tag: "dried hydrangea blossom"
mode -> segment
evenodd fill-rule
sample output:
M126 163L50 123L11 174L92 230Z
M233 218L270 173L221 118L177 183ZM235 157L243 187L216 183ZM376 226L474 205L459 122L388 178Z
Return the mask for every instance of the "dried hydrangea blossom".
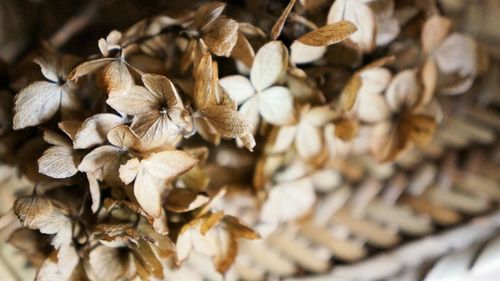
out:
M300 221L345 179L352 182L361 182L362 172L353 167L362 160L382 179L386 162L391 163L400 159L414 146L423 146L430 142L442 119L438 93L457 94L466 91L488 65L479 45L472 38L452 32L451 21L437 13L437 9L406 3L399 6L393 1L336 0L332 4L304 0L289 2L273 15L265 9L249 18L250 10L243 13L233 3L209 2L189 11L175 10L140 21L122 32L114 30L96 42L100 53L84 59L59 53L47 46L35 61L40 67L43 81L32 79L28 70L20 71L20 84L27 81L14 97L8 93L0 95L0 134L11 136L14 141L2 137L0 141L17 153L19 148L31 156L10 160L31 180L34 187L31 195L18 197L11 212L12 224L38 231L32 238L38 243L47 237L51 245L37 251L38 280L75 280L168 279L194 263L199 255L209 259L214 269L223 274L230 273L241 249L250 254L252 247L263 247L262 242L240 242L245 240L272 239L281 248L276 232L321 232L321 218L300 226ZM324 262L302 258L301 262L320 272L327 267ZM292 272L283 262L280 272ZM354 260L359 251L346 258ZM27 167L36 167L37 173Z

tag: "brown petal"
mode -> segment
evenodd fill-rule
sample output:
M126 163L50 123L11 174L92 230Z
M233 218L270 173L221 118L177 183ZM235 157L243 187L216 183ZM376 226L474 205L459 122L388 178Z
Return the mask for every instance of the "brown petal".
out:
M385 162L393 161L399 157L409 146L410 141L408 127L404 124L396 124L389 122L381 122L375 126L373 134L372 148L372 152L374 156L378 161Z
M199 7L194 16L194 20L191 28L198 29L202 28L212 22L221 15L224 9L225 9L226 3L221 2L217 1L213 1L203 5Z
M409 138L415 143L420 146L426 145L430 143L436 129L436 122L434 118L429 116L423 115L415 115L410 117L409 122L411 125L411 129Z
M234 20L224 17L220 17L210 24L204 32L203 40L206 44L212 53L218 56L222 56L229 57L238 39L238 23Z
M127 94L133 85L134 83L133 79L124 61L119 60L115 60L105 66L102 72L102 80L104 84L106 92L111 96L116 95L123 94Z
M247 225L242 222L241 220L236 217L228 215L226 215L223 219L225 224L228 226L231 231L232 232L238 237L251 240L259 239L261 238L259 234Z
M202 57L195 70L194 100L195 105L198 110L202 110L212 103L210 101L212 98L212 80L213 76L212 69L213 71L212 63L212 59L211 55L207 53Z
M177 188L172 190L169 194L167 198L166 207L168 211L181 213L191 211L200 207L210 199L206 196L190 190Z
M354 74L348 82L347 84L342 91L340 95L339 102L339 109L344 112L348 111L353 108L354 105L356 101L358 94L358 93L362 86L362 80L359 74Z
M319 28L304 35L298 39L301 43L312 46L326 46L334 44L342 41L348 38L353 33L357 31L356 26L352 22L343 20Z
M244 35L239 32L238 33L238 38L236 44L233 49L231 55L231 57L244 63L246 67L251 68L255 55L254 49L253 48L249 41L248 41Z
M294 4L295 4L296 0L290 0L289 4L287 6L278 19L273 26L271 32L271 38L272 40L276 40L279 36L287 18L293 8Z
M238 245L236 240L233 234L223 227L216 227L207 234L208 241L213 245L215 250L213 259L216 267L217 271L224 273L228 270L235 261L238 249Z
M82 63L76 67L75 68L68 76L68 80L74 80L79 78L80 77L90 74L107 65L114 61L114 59L110 58L103 58L101 59L93 60Z

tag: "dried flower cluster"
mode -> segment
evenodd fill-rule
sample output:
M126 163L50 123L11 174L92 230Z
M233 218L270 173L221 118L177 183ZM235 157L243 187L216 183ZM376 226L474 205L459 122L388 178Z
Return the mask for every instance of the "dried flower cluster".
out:
M35 60L43 77L29 70L15 82L23 87L13 97L7 92L0 92L0 132L5 162L12 163L35 185L32 195L20 197L14 204L10 218L24 227L13 234L26 236L40 247L29 259L38 268L37 280L100 280L163 279L187 260L192 250L209 256L220 273L228 271L236 258L240 239L259 239L283 223L304 217L316 201L316 194L328 191L334 180L334 172L349 169L340 162L348 157L369 155L382 163L395 161L414 146L424 146L430 142L443 117L438 94L453 95L465 92L486 68L488 63L480 46L468 36L453 32L452 22L440 14L433 2L376 0L335 0L326 15L323 1L293 0L271 19L230 18L224 14L226 3L209 1L192 11L176 13L176 17L160 15L138 22L124 32L114 31L97 42L100 53L85 59L60 53L46 44ZM246 194L242 203L232 194Z

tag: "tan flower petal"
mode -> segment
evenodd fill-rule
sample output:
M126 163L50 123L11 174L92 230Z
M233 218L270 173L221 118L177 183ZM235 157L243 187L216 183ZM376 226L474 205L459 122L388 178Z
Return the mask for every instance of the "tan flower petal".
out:
M173 84L169 79L163 76L159 75L148 74L144 74L141 76L145 87L152 93L160 104L165 104L169 107L183 107L182 101Z
M283 127L276 128L276 132L272 139L273 139L272 143L269 148L269 152L272 153L282 153L290 149L290 147L295 139L298 127L296 126L281 126Z
M280 16L273 26L271 30L271 38L272 40L276 40L279 36L287 18L293 8L296 1L297 0L290 0L290 1L286 8L285 8Z
M116 158L119 158L121 153L120 148L115 147L110 145L105 145L96 148L86 155L82 160L77 169L83 172L92 173L99 169L102 169L106 165L115 161L116 161Z
M68 76L68 80L73 80L86 75L93 73L99 69L109 64L115 60L111 58L103 58L101 59L93 60L82 63L76 67L75 68Z
M149 91L145 87L137 86L133 86L130 90L128 94L124 95L118 95L110 96L106 101L111 107L119 112L125 113L131 115L138 115L147 113L156 110L160 110L160 103L157 96Z
M246 38L246 37L239 32L238 34L238 38L236 44L232 50L231 57L244 63L246 67L250 69L252 65L255 55L254 49L250 43Z
M322 126L329 122L333 120L338 115L328 106L317 106L308 110L302 117L303 121L305 121L310 124L317 127Z
M298 41L306 45L319 47L320 46L328 46L342 41L348 38L352 34L357 31L357 27L351 22L346 20L342 20L324 26L310 32L300 37Z
M141 162L141 167L138 172L135 180L134 187L134 194L137 201L143 210L148 214L154 217L161 216L162 194L166 187L164 182L163 182L153 174L150 173L148 168L146 168Z
M236 137L245 135L251 132L251 126L247 120L245 119L244 115L237 111L232 109L225 106L214 106L208 108L203 111L203 115L207 118L214 127L222 136L229 137Z
M305 122L301 122L299 125L295 142L295 146L299 155L304 159L310 159L316 156L321 152L323 144L322 139L321 131L320 129L309 124Z
M168 211L175 212L179 212L179 213L191 211L200 207L209 201L209 197L190 190L177 188L172 190L169 194L167 198L166 207Z
M194 16L194 20L192 24L192 28L197 29L202 28L212 22L221 15L224 9L225 9L226 3L221 2L217 1L213 1L200 6L196 12Z
M129 255L125 253L125 254L118 248L114 248L100 245L90 251L88 261L89 266L86 268L86 272L92 280L118 280L124 276L128 268L129 264Z
M129 184L136 178L139 171L141 167L141 165L140 161L136 158L131 158L133 159L128 160L125 164L120 166L119 171L119 176L123 183L128 185Z
M214 246L211 242L206 236L201 234L200 227L203 221L201 219L197 219L183 226L180 231L176 243L176 248L177 258L179 262L181 262L187 259L191 251L194 249L199 252L211 256L215 251Z
M339 98L338 107L342 112L345 112L351 110L355 103L357 99L360 88L362 87L363 81L359 74L355 73L348 82L342 91Z
M179 133L179 129L173 125L169 118L167 114L164 114L157 111L152 112L136 116L132 122L131 129L140 137L142 145L150 148L159 146L173 139Z
M238 38L238 23L236 21L222 16L218 18L214 21L204 30L204 34L203 39L206 44L212 53L218 56L222 56L229 57L233 49L237 42Z
M265 120L271 124L281 126L293 124L296 120L293 105L293 98L291 94L287 88L279 86L275 86L266 90L258 95L259 107L259 111L262 116Z
M378 122L389 117L391 113L391 111L386 102L386 99L382 92L386 89L390 82L391 78L391 74L387 69L381 68L372 69L366 70L361 73L361 77L363 81L363 84L359 91L356 104L356 109L358 116L362 121L369 122Z
M100 144L104 142L109 131L114 127L124 123L125 122L124 118L114 114L105 113L101 113L90 117L85 120L77 132L74 140L73 147L76 149L83 149L91 147Z
M260 217L263 222L270 223L277 223L289 221L296 219L304 215L313 205L316 199L314 188L310 179L302 179L301 180L279 184L273 187L269 193L268 199L264 204L261 211ZM292 208L289 206L295 206Z
M198 110L201 110L214 103L215 98L212 96L213 88L212 90L213 69L212 59L211 55L207 53L201 59L198 63L195 72L194 97L194 103Z
M214 255L213 260L215 264L216 270L222 273L227 271L235 261L238 251L238 245L236 240L233 234L227 229L221 226L218 226L209 231L206 236L210 242L214 247Z
M375 15L367 4L360 0L337 0L331 7L328 16L327 23L330 24L344 20L351 21L357 27L357 31L350 36L350 38L358 47L362 52L370 52L375 46L376 24Z
M114 95L125 94L130 90L134 83L133 79L129 71L127 66L124 61L120 60L115 60L105 66L102 72L102 78L106 91L110 96Z
M40 57L35 58L33 61L40 66L41 70L42 73L45 78L51 81L56 83L59 82L58 69L58 63L59 59L56 53L52 50L46 50L44 54Z
M436 122L434 118L430 116L422 115L412 115L409 121L411 128L409 138L417 145L421 146L429 144L433 137L436 129Z
M148 172L158 178L169 180L175 177L184 173L193 167L193 166L199 161L186 152L177 150L170 151L166 151L157 153L147 159L142 161L144 166L148 169Z
M443 41L450 32L452 27L452 21L448 18L437 15L435 15L426 20L423 26L421 36L422 48L426 53L430 53L438 47L440 46Z
M286 70L288 63L288 51L284 45L279 41L272 41L267 43L260 48L255 57L250 74L250 79L255 88L259 91L261 91L276 83Z
M119 125L110 130L107 136L107 140L112 144L120 148L125 149L136 149L140 148L140 138L131 130L129 126L125 125Z
M389 85L386 92L386 97L387 103L392 111L396 111L400 110L404 106L411 108L419 101L420 87L419 83L416 76L416 71L412 70L405 70L398 73L393 79Z
M58 123L59 130L60 129L72 140L74 140L77 133L77 132L81 126L82 122L77 120L65 120Z
M78 172L77 167L79 163L79 157L75 155L73 150L71 147L63 146L52 146L45 151L38 161L39 168L39 172L45 175L55 178L65 178L70 177L74 175Z
M403 125L398 124L394 124L390 122L379 122L375 127L373 132L371 149L374 156L378 161L385 162L393 161L397 158L408 148L409 144L409 136L407 132Z
M14 108L13 127L15 130L38 125L49 120L59 109L62 92L62 89L59 85L47 82L38 81L31 84L22 90L16 95L14 101L15 103Z
M99 184L97 180L92 174L88 173L87 172L87 177L89 184L89 189L92 201L91 209L93 213L96 213L99 208L100 204L100 200L101 196Z
M240 105L255 94L255 90L252 84L249 79L243 76L239 75L228 76L223 78L219 81L221 86L227 91L232 99L239 105Z

